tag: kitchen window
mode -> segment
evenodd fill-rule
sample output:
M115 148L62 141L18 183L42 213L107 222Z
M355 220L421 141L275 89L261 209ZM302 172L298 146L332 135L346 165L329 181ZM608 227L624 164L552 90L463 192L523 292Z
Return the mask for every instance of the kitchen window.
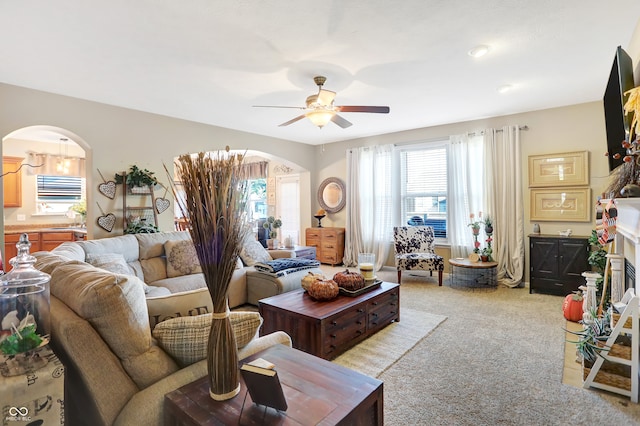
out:
M37 175L36 184L37 182L37 214L66 214L71 207L85 198L86 190L86 182L85 178L72 176L63 176Z

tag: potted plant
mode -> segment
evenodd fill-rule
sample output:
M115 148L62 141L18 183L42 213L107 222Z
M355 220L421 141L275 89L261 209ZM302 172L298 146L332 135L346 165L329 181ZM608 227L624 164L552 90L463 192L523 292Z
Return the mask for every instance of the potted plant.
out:
M135 187L153 190L156 185L159 185L159 182L152 172L146 169L141 169L136 165L132 165L127 173L121 175L117 173L115 175L115 184L126 184L127 188L131 189Z
M282 222L280 219L276 219L272 216L269 216L264 223L263 226L268 232L269 239L267 241L268 248L272 249L278 247L278 243L277 236L278 236L277 229L282 226Z
M491 247L486 247L482 249L480 257L482 262L486 262L491 261L491 257L492 251Z
M595 309L591 308L591 313L593 320L584 325L584 329L580 331L576 331L564 330L579 337L578 340L570 343L575 343L579 355L581 355L588 367L600 356L602 351L607 351L611 348L606 347L605 344L611 333L611 322L610 315L607 311L602 316L598 317Z

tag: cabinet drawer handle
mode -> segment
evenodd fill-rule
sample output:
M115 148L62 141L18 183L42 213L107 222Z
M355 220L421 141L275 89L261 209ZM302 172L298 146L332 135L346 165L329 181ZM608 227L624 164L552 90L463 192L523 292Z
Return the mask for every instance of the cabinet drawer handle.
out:
M394 302L392 302L388 305L392 306L396 306L398 304Z
M358 326L359 325L362 325L364 323L361 321L357 321Z
M331 334L330 337L335 339L336 337L336 335L335 334Z
M362 313L364 312L364 309L363 308L359 308L357 311L357 312Z
M356 334L359 335L360 335L364 332L361 330L356 330Z
M376 318L378 317L378 314L376 313L372 313L371 315Z
M397 314L397 311L391 311L389 312L393 315Z
M371 304L375 306L379 304L378 303L377 301L373 301L375 302L371 302L373 303Z
M335 320L331 322L331 325L336 326L337 324L337 323Z

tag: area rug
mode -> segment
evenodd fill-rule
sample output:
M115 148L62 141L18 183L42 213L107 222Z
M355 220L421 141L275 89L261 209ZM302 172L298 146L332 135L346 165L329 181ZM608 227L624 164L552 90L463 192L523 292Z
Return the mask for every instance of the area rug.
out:
M389 368L423 339L433 332L447 317L428 313L408 308L400 308L400 321L389 325L383 329L333 360L336 363L372 377L377 377Z

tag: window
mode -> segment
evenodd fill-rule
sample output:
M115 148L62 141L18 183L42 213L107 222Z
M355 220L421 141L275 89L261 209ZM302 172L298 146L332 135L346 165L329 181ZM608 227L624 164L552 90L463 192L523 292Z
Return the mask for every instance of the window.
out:
M409 223L417 225L421 224L433 226L436 238L447 238L447 165L448 145L432 143L428 147L423 144L419 147L401 150L400 154L401 184L401 212L402 224Z
M85 199L85 178L68 176L37 175L36 184L37 182L37 197L38 213L51 214L63 214L67 212L71 206Z
M248 201L247 199L248 218L249 222L253 222L259 219L267 218L267 186L266 179L262 178L257 179L250 179L247 184L249 192Z

